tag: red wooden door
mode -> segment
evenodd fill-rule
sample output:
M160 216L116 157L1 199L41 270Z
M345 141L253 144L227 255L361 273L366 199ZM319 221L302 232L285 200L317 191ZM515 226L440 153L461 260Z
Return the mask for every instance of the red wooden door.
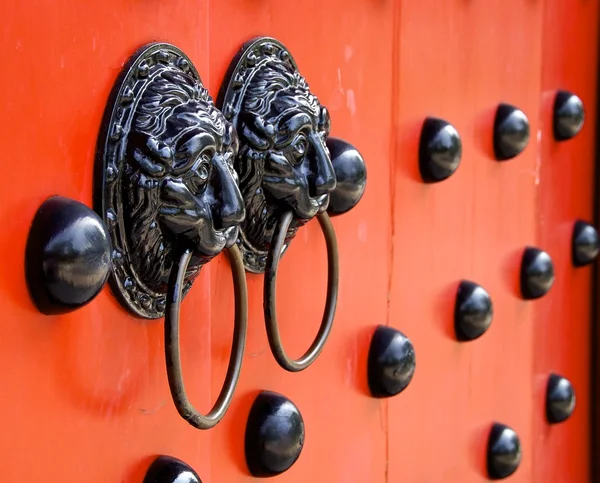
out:
M13 481L141 482L156 455L170 455L189 463L205 482L251 482L244 455L244 431L250 407L260 390L276 391L291 399L302 413L306 434L300 459L277 481L385 482L479 482L486 479L486 447L491 425L496 421L514 428L522 444L521 464L509 481L590 482L590 410L591 268L571 265L571 238L575 220L592 221L596 116L598 2L594 0L531 0L527 1L409 0L306 1L292 4L267 0L133 2L128 0L31 2L24 0L4 4L2 38L6 53L0 85L3 161L8 178L0 199L3 259L0 275L4 304L0 413L5 435L0 441L2 475ZM332 134L354 143L367 161L368 183L364 197L352 212L333 220L340 254L340 290L334 329L319 359L306 371L291 374L278 367L267 344L262 307L263 275L248 274L249 326L241 378L228 414L214 429L199 432L178 416L171 399L164 364L163 320L145 321L126 313L107 287L89 305L67 315L42 316L30 301L24 277L24 252L31 221L40 204L51 195L67 196L91 206L96 142L109 93L124 63L138 47L153 40L175 44L191 58L210 93L216 97L229 64L242 43L260 34L275 37L289 48L314 93L331 113ZM201 410L208 411L222 385L232 344L233 292L226 256L221 255L204 268L182 306L182 359L189 396ZM282 337L291 355L299 356L315 335L325 300L327 270L325 248L316 220L302 228L282 261L278 285ZM408 388L391 399L373 399L366 384L369 343L377 325L393 326L412 340L418 365ZM462 136L462 160L454 175L440 183L424 184L419 173L419 137L425 117L447 119ZM458 343L453 330L454 301L460 280L480 283L491 296L495 313L489 330L478 340ZM518 106L529 118L531 139L522 153L507 162L495 161L492 145L495 113L499 102ZM554 287L540 300L523 300L519 292L519 267L525 246L539 247L551 255L556 275ZM578 94L587 110L582 131L570 141L556 142L552 129L553 100L559 88ZM545 416L546 383L551 372L569 378L577 394L577 408L566 422L551 426Z

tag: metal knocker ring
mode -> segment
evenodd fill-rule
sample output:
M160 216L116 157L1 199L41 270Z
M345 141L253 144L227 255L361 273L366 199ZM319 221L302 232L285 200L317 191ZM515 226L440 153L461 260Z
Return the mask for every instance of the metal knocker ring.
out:
M298 372L304 370L314 362L321 352L331 331L337 303L339 274L339 260L335 233L329 217L326 212L316 215L326 240L328 263L328 279L325 309L320 327L315 339L303 356L296 360L291 359L286 353L282 343L278 325L276 306L276 287L277 271L288 228L293 218L293 211L287 211L280 219L274 235L274 242L268 253L265 270L263 306L268 340L273 354L280 366L290 372Z
M336 238L329 217L343 214L354 208L363 195L366 184L366 169L364 160L356 148L343 140L330 137L331 123L330 113L311 90L289 50L279 41L270 37L257 37L246 42L232 61L222 84L217 102L226 119L234 126L238 135L239 147L233 166L237 174L246 212L245 218L240 224L240 234L236 241L241 250L246 270L252 273L265 273L263 303L268 340L272 352L279 365L290 372L302 371L316 360L330 334L337 303L339 268ZM276 312L276 275L280 258L304 224L316 216L326 239L328 258L328 282L326 306L318 334L307 352L297 360L290 359L284 350L279 331ZM293 219L299 221L290 229Z
M214 406L207 415L200 414L194 407L187 397L183 380L180 353L179 335L180 315L180 308L183 292L184 278L193 253L190 249L185 250L171 271L168 286L165 319L165 354L169 386L174 403L180 416L196 428L204 430L213 428L222 419L230 404L240 375L245 346L248 314L247 289L243 261L238 247L233 245L227 252L231 267L233 277L235 298L235 321L231 355L223 387Z

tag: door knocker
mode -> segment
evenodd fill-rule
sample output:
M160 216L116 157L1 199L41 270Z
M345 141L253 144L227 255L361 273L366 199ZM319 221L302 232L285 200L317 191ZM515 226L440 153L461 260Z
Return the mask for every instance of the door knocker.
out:
M331 331L338 296L338 254L335 233L327 212L328 208L332 214L340 214L352 208L362 197L366 181L366 170L361 156L353 147L340 140L329 139L330 121L328 111L311 91L286 47L274 38L261 37L246 43L233 61L222 87L217 104L238 132L241 147L234 162L246 210L246 218L242 223L238 242L246 270L253 273L265 273L263 304L268 340L274 356L283 369L293 372L304 370L318 357ZM307 352L299 360L292 360L282 347L276 312L276 276L280 259L299 229L316 215L325 237L328 257L328 282L326 306L318 334ZM341 192L335 195L337 174L342 177ZM335 159L330 158L335 150Z
M135 315L150 319L165 317L165 348L167 372L171 394L179 414L197 429L213 428L222 418L229 406L239 377L245 345L247 321L247 294L244 268L239 249L235 245L240 223L246 214L233 163L238 147L237 136L232 126L215 107L190 59L176 47L161 42L144 46L136 52L125 67L114 88L108 103L98 144L96 182L94 196L95 208L108 227L113 248L113 264L109 284L121 303ZM179 319L180 305L202 267L223 250L227 249L233 276L235 296L235 327L230 360L224 386L213 408L208 415L201 415L188 400L182 377L179 347Z

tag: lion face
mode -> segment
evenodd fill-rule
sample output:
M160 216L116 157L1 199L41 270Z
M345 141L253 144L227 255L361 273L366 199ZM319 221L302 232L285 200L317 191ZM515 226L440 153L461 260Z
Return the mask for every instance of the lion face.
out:
M302 220L308 220L327 209L329 201L329 194L336 186L335 174L325 142L329 132L329 117L325 108L320 108L317 116L295 96L283 91L275 97L269 118L275 122L271 148L267 150L264 167L263 186L266 194L271 196L279 203L294 211L296 217Z
M330 131L330 121L328 112L311 92L303 77L289 65L273 59L256 72L246 91L238 123L241 147L235 163L235 168L239 175L247 216L243 224L242 244L254 251L263 252L269 249L272 237L277 223L283 213L291 210L294 214L294 219L286 239L291 240L298 228L328 207L330 193L336 188L335 172L325 143Z
M165 235L189 244L202 256L210 258L218 254L227 246L231 246L237 238L238 226L244 216L243 202L237 184L236 175L232 168L236 150L231 143L232 131L228 133L229 142L225 144L223 138L203 127L203 114L199 114L202 106L197 103L190 103L175 109L168 120L163 144L170 147L172 164L174 171L171 175L164 176L160 182L160 203L158 207L158 219Z
M123 185L124 213L130 251L145 255L132 261L138 276L147 287L157 290L164 289L172 265L182 248L192 248L195 254L188 270L188 278L195 276L201 266L236 241L238 234L238 227L246 215L233 164L238 145L237 137L231 125L198 90L193 80L182 73L165 72L148 86L136 111L128 143Z

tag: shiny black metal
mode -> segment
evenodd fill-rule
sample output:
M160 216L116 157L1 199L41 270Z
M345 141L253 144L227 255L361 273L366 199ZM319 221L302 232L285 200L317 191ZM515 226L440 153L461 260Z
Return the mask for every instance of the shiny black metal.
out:
M251 474L256 477L270 477L278 475L286 471L298 460L304 444L305 432L303 418L295 404L283 395L268 391L262 391L255 400L251 408L248 418L245 435L245 452L247 465Z
M600 251L600 238L596 229L590 224L586 222L578 220L575 223L573 231L572 244L572 262L574 266L579 267L587 265L593 262L597 257Z
M517 469L521 461L522 451L520 440L516 432L512 428L496 422L492 427L488 440L487 457L487 462L488 476L492 479L503 479L513 474Z
M479 285L473 282L465 280L461 282L457 291L455 306L455 330L458 341L469 341L477 339L487 331L491 324L493 316L493 307L491 298L487 291Z
M426 118L423 124L420 137L419 154L419 164L421 176L424 182L431 183L442 181L448 178L457 170L460 163L462 152L462 145L459 133L451 124L444 120L435 118Z
M366 165L364 159L357 149L348 143L340 139L329 137L326 142L327 147L329 151L336 178L336 186L329 196L329 203L327 211L330 216L335 216L346 213L356 206L361 199L366 188L367 176Z
M524 112L513 106L506 104L500 104L497 109L494 124L493 146L496 159L502 161L512 159L522 152L526 148L530 135L530 127L528 119Z
M548 379L546 398L546 412L547 420L551 423L559 423L568 419L572 414L575 408L576 400L575 392L573 387L569 380L556 374L551 374Z
M180 321L180 307L185 276L193 253L189 248L184 251L179 261L172 269L167 294L165 321L165 352L167 372L170 390L176 408L181 417L197 429L207 430L212 428L221 421L230 405L240 375L246 341L248 310L247 290L244 267L238 247L234 244L227 252L231 265L235 297L235 321L230 359L224 384L214 406L207 415L200 414L188 399L184 385L180 355L179 331Z
M579 133L583 127L585 115L583 103L579 97L570 92L559 90L555 97L553 117L553 128L554 136L557 141L564 141L570 139Z
M201 479L195 471L188 465L184 462L176 458L163 455L154 460L148 469L144 478L143 483L202 483Z
M89 303L103 288L110 273L112 248L108 230L98 215L84 204L71 199L59 196L53 196L44 201L36 213L29 232L26 248L25 264L26 280L31 299L39 311L46 315L64 314L75 310Z
M276 231L273 249L269 251L264 278L263 307L268 339L272 353L281 367L291 372L298 372L304 370L314 362L323 349L332 328L337 302L339 278L339 262L335 232L327 214L322 212L317 217L325 238L327 249L328 271L328 278L326 300L324 312L319 330L312 344L302 357L296 360L291 359L286 353L280 336L276 304L276 284L277 272L283 245L289 225L293 219L293 215L291 211L284 214Z
M520 279L521 293L523 298L527 300L531 300L539 298L546 294L552 286L555 278L552 260L548 253L537 248L531 247L526 247L522 258Z
M310 90L306 81L299 72L296 62L282 43L270 37L259 37L244 44L232 62L222 85L217 103L221 107L225 117L233 123L240 137L240 149L234 165L239 177L247 215L241 227L239 243L247 270L254 273L264 273L268 252L272 247L276 228L284 214L291 211L294 216L287 233L283 251L285 251L301 226L317 215L326 211L336 186L336 173L326 144L330 131L330 118L327 110ZM357 188L349 188L350 178L345 179L342 193L360 193L363 182L359 175Z
M290 371L300 371L309 366L318 356L330 331L337 300L338 258L334 232L326 211L337 184L336 173L327 144L330 131L329 113L310 90L290 53L281 42L269 37L259 37L244 44L231 64L220 91L218 103L227 119L233 123L240 137L240 147L234 166L239 178L247 216L241 227L238 243L242 252L246 270L255 273L265 272L265 289L263 301L269 340L274 356L282 367ZM329 275L327 302L319 333L306 354L296 362L286 356L278 335L275 304L275 282L278 263L299 228L317 215L327 242ZM329 143L335 150L337 170L345 176L332 210L337 214L348 210L358 202L364 190L367 175L361 155L347 143L337 140Z
M103 218L109 229L114 249L114 262L110 284L121 303L136 315L147 318L159 318L165 314L167 284L172 267L176 264L182 249L189 248L193 251L182 292L187 293L201 266L237 240L238 226L244 216L244 208L233 167L233 160L237 152L238 140L233 127L215 107L196 70L188 57L176 47L162 43L153 43L143 47L135 53L124 68L113 89L105 113L97 148L95 199L95 209Z
M397 395L407 387L412 379L416 366L416 360L414 348L410 340L402 333L391 327L381 325L376 328L371 340L368 358L368 367L367 371L369 388L372 396L378 398L385 398Z

